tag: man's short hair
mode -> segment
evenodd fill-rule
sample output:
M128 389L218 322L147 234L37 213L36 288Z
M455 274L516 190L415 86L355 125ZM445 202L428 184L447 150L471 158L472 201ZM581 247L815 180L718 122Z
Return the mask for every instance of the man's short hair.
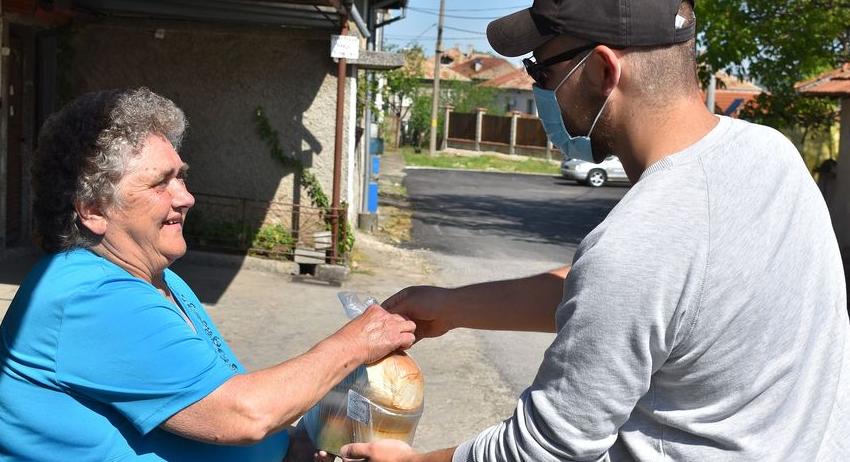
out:
M669 45L654 47L641 47L629 48L626 52L624 58L629 64L632 74L648 104L661 104L672 97L681 97L690 95L699 90L697 71L696 46L695 37L685 42ZM684 1L680 3L679 14L685 21L692 23L696 21L693 8L690 2Z

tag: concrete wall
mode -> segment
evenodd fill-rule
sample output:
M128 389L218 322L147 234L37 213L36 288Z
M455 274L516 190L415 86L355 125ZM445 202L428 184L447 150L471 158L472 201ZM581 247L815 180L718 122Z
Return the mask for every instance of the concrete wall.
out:
M293 172L271 157L266 146L256 133L254 115L256 106L262 106L275 129L279 132L283 150L312 168L330 199L332 186L336 99L336 65L329 56L329 32L291 29L240 29L194 24L133 21L90 24L76 27L71 40L72 58L71 87L75 95L97 89L144 86L175 101L186 113L190 124L180 153L191 166L188 183L191 191L198 193L198 209L217 201L203 197L207 194L245 198L262 203L269 201L296 202L310 206L309 198L295 186ZM344 146L341 179L342 200L352 202L346 191L360 192L356 184L349 188L348 161L345 157L350 150ZM259 209L265 222L288 222L287 210ZM217 208L219 214L238 214L233 206ZM354 96L347 91L347 105L352 104Z

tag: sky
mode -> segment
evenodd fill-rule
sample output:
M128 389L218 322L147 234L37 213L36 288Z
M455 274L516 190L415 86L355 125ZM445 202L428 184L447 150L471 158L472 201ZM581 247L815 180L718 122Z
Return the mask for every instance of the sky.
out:
M486 28L488 23L495 19L531 6L533 0L488 0L484 1L456 0L445 0L445 15L443 37L443 49L458 47L465 51L474 46L474 50L494 53L486 38ZM435 50L440 0L409 0L406 17L385 27L385 46L389 44L402 48L418 42L428 56L432 56ZM517 66L521 63L521 57L508 59Z

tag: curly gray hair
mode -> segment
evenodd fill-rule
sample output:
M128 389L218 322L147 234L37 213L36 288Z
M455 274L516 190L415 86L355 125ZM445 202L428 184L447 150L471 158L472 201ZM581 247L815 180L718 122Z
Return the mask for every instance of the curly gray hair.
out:
M183 112L170 100L154 93L146 88L124 90L111 90L88 93L76 99L46 121L41 130L33 166L34 212L36 230L41 247L48 252L57 252L77 247L89 248L97 244L99 239L80 223L74 204L92 205L104 211L117 202L117 184L127 171L130 160L139 155L149 135L163 136L171 142L175 149L179 148L187 123Z

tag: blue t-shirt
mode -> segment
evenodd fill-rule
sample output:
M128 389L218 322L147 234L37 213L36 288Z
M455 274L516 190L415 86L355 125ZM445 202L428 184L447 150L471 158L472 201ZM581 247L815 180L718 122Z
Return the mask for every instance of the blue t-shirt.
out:
M285 431L252 446L223 446L203 443L177 436L158 427L171 416L207 395L233 376L245 371L190 288L173 271L165 271L165 282L194 325L197 333L183 318L178 307L162 296L155 287L87 250L79 249L46 256L34 267L18 291L0 327L0 460L81 461L167 460L172 461L281 461L289 445Z

